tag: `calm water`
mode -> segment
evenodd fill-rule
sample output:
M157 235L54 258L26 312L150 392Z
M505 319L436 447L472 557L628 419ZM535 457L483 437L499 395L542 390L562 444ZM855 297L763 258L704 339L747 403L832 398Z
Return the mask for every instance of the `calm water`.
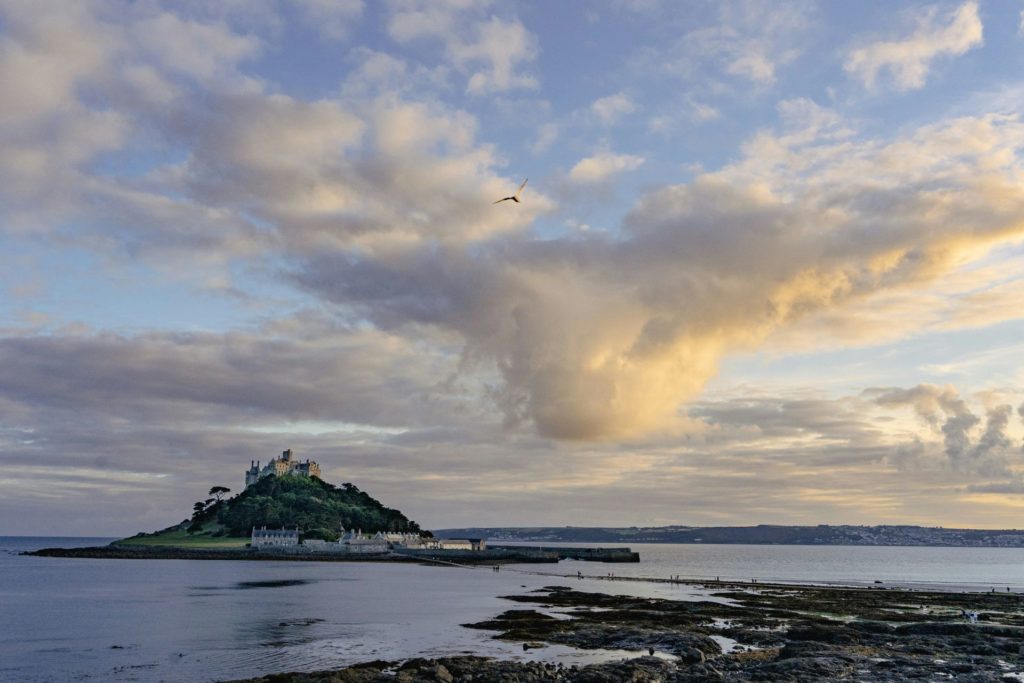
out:
M625 565L599 565L583 562L571 564L574 571L578 568L590 574L612 571L618 576L639 576L661 578L678 575L683 578L749 580L807 583L833 583L847 585L873 585L876 580L889 585L913 588L967 591L1010 590L1024 593L1024 548L949 548L927 547L808 546L668 544L584 544L554 543L546 545L579 546L629 547L640 553L641 563Z
M553 646L525 654L517 646L492 640L487 632L461 628L459 624L489 618L515 605L498 597L554 584L601 591L689 599L702 598L702 590L679 586L574 578L578 569L587 574L666 578L670 575L770 580L898 583L988 590L989 585L1024 591L1024 549L983 549L661 545L634 545L643 558L639 565L608 565L578 562L505 568L497 573L490 570L372 564L199 561L100 560L22 557L21 550L52 546L95 545L111 539L0 539L0 681L112 680L117 681L210 681L283 671L334 668L359 661L469 652L496 656L580 663L627 654L619 652L586 653ZM538 571L572 577L538 575Z

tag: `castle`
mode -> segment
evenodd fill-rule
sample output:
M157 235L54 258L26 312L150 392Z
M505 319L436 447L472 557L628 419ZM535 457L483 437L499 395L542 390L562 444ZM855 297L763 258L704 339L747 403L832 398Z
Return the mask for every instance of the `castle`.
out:
M266 476L275 475L292 474L309 477L314 476L319 477L321 472L318 462L307 460L303 462L293 459L292 449L284 450L281 457L270 460L261 470L259 461L251 461L251 466L245 473L245 489Z

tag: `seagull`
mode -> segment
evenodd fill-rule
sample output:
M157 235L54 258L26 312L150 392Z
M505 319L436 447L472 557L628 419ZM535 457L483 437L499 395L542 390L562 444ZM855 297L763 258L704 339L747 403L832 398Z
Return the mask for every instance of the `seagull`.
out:
M503 198L492 203L496 204L504 201L511 200L517 203L521 203L519 198L521 193L528 182L528 177L522 183L514 195Z

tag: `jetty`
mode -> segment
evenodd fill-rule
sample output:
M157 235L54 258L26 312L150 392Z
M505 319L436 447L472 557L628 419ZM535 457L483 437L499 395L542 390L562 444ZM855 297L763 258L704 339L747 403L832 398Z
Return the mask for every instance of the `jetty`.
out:
M556 553L559 560L564 559L616 563L636 563L640 561L639 553L634 551L627 547L584 547L503 545L489 544L489 549L513 551L521 553Z

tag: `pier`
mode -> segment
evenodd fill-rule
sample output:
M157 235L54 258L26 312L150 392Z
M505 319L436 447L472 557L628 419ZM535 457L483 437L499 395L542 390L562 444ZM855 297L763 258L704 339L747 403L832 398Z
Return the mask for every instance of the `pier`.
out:
M588 561L620 563L635 563L640 561L639 554L626 547L603 548L583 547L506 545L488 544L490 549L497 549L524 552L557 553L558 559L570 559Z

